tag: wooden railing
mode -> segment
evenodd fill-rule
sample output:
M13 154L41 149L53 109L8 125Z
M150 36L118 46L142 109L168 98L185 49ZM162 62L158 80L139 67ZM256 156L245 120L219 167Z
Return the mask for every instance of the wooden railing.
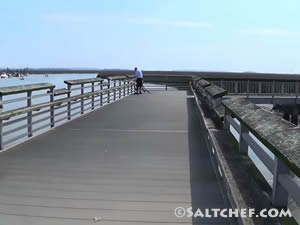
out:
M242 154L248 154L249 148L255 153L269 171L273 174L272 195L272 202L274 206L283 207L287 207L289 195L300 205L300 132L300 128L289 122L284 120L279 116L256 105L244 97L231 97L226 99L222 99L225 95L224 89L213 87L211 83L205 80L194 77L192 84L192 88L199 97L203 104L209 105L210 109L217 111L218 106L223 108L222 113L224 118L223 131L230 131L231 126L238 134L239 152ZM208 141L213 150L216 148L211 140L213 140L212 134L208 133ZM214 92L217 97L219 92L219 99L214 98Z
M131 78L124 77L114 77L114 79L106 79L99 78L72 80L65 81L67 88L59 89L55 89L55 85L48 83L43 83L28 85L5 87L0 88L0 99L1 103L0 122L0 150L4 149L10 146L25 140L47 129L54 127L58 124L65 122L81 114L84 114L104 105L122 98L133 93L135 84ZM6 106L13 103L19 105L12 108ZM39 100L34 104L33 102Z

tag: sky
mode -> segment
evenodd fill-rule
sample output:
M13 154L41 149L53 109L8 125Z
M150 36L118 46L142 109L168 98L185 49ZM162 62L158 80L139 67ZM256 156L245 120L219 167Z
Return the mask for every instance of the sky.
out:
M131 69L136 66L145 70L186 70L209 71L235 71L300 73L300 0L294 0L163 0L57 0L18 0L0 0L0 68L18 68L31 67L36 68L49 67L119 69Z

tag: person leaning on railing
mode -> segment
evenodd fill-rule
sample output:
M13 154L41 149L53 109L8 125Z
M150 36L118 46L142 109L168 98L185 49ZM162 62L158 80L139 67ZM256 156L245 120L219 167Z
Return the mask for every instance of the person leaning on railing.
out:
M141 70L137 70L139 69L136 67L134 68L136 79L136 93L138 94L142 94L143 80L143 75Z

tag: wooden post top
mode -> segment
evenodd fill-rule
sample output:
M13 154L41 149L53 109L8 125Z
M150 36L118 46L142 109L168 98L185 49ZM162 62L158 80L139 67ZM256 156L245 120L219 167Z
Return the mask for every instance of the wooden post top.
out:
M70 80L66 80L63 82L69 85L78 85L88 83L99 82L104 80L101 78L89 78L87 79L82 79Z
M0 95L5 96L5 95L9 95L23 93L30 91L36 91L46 89L50 89L55 87L56 86L50 83L37 83L37 84L19 85L18 86L2 87L0 89Z

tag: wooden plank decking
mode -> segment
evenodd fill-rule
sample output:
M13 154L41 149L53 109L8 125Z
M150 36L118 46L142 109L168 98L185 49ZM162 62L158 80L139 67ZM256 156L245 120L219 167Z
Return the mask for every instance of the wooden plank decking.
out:
M224 197L213 170L210 158L201 135L202 131L193 104L193 98L187 98L186 91L157 92L150 94L130 96L122 100L95 111L54 129L29 141L0 154L0 225L71 225L94 224L93 217L102 217L98 224L118 225L141 224L145 225L156 224L229 224L226 219L201 218L196 220L188 218L179 219L174 216L175 207L225 208Z

